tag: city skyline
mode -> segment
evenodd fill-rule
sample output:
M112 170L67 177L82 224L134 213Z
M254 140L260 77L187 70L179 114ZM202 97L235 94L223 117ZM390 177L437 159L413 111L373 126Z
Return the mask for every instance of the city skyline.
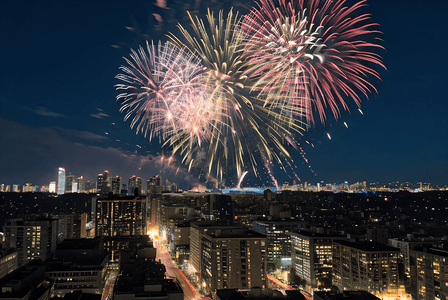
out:
M204 179L198 179L198 174L190 173L177 159L169 162L166 150L161 150L158 141L149 142L129 128L129 122L123 122L124 115L119 113L119 103L115 101L114 78L130 49L142 44L147 40L166 40L164 35L171 31L177 33L175 25L178 21L187 26L185 11L169 3L167 8L139 1L130 5L125 1L106 6L98 2L80 2L81 4L57 4L51 1L33 3L17 1L5 4L0 19L2 40L9 41L8 46L1 49L2 64L7 72L2 73L0 82L0 147L2 171L0 175L0 182L9 184L30 182L42 185L56 180L54 170L63 165L70 174L92 180L101 171L107 169L113 174L128 178L134 175L146 178L159 174L182 187L204 184ZM439 39L439 31L442 26L442 13L448 4L441 1L434 1L421 7L415 0L404 3L389 3L385 1L368 1L368 11L379 24L386 51L381 52L387 69L381 72L383 81L377 84L379 94L370 94L370 100L363 99L360 112L352 102L349 106L352 114L343 114L339 122L334 122L330 116L325 127L317 124L301 142L310 166L302 159L299 151L292 150L298 176L304 182L352 182L363 180L370 182L389 182L393 181L428 182L440 185L448 184L447 133L444 114L448 104L440 100L446 92L447 71L439 67L447 64L447 57L434 55L415 55L411 49L416 35L422 37L428 45L436 41L442 48L445 42ZM276 167L273 174L280 184L292 180ZM243 1L235 8L244 13L244 6L252 6L252 1ZM245 180L248 185L257 182L253 173L249 173ZM265 181L258 184L273 185L267 173ZM422 23L432 23L434 30L427 30ZM419 23L413 21L422 18ZM217 10L223 7L212 7Z

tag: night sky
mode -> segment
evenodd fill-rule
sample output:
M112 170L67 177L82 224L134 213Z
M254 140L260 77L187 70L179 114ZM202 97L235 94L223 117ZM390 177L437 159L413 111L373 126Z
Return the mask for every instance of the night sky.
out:
M181 1L96 1L92 0L68 1L5 1L0 1L0 183L48 185L50 181L56 180L58 167L66 167L67 174L82 175L88 180L96 181L96 175L106 169L126 179L135 174L145 179L158 174L185 189L205 182L195 174L189 174L177 160L169 164L163 157L170 149L162 149L156 139L150 142L130 129L129 121L124 122L114 85L119 82L114 78L132 48L136 48L147 40L168 40L165 36L170 31L180 36L175 26L178 21L190 29L185 10L199 8L199 16L203 17L207 6L215 10L232 6L245 14L253 2ZM388 70L381 70L382 82L374 82L379 92L362 99L362 115L350 101L351 114L345 112L337 123L331 116L325 125L318 124L307 133L301 142L310 166L294 151L296 171L302 182L389 182L393 181L428 182L441 185L448 184L448 132L447 128L448 62L445 26L448 9L448 1L442 0L417 1L413 0L370 0L363 11L371 13L374 21L380 24L385 51L379 51ZM249 172L246 184L272 185L272 181L259 181ZM275 168L275 176L280 184L293 178Z

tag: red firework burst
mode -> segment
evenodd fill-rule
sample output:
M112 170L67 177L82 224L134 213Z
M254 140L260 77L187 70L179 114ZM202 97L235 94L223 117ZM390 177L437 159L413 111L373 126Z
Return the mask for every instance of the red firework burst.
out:
M277 110L283 115L304 120L307 124L314 123L313 115L316 110L322 123L326 120L326 110L328 106L336 119L340 116L341 108L348 111L346 100L351 97L359 107L361 103L360 94L367 95L376 89L369 80L372 76L379 79L381 75L374 69L376 64L385 68L380 56L372 51L383 46L366 40L374 40L380 32L375 29L379 25L371 22L371 16L359 12L366 1L361 1L353 5L347 5L345 0L281 0L277 3L272 0L259 0L258 8L253 9L242 21L241 30L247 34L243 55L246 62L244 74L253 80L252 90L259 92L259 96L265 100L265 106L272 110Z

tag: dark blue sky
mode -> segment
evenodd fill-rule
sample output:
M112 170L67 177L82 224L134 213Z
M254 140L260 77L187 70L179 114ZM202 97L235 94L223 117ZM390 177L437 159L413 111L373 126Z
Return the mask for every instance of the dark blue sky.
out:
M164 2L144 1L16 1L0 1L0 183L11 184L33 183L43 186L56 179L58 166L65 167L68 173L96 181L96 175L107 168L112 174L127 178L134 174L145 178L158 174L187 188L199 181L196 174L189 174L175 161L168 166L161 158L162 153L157 141L149 142L132 131L119 112L120 105L115 100L114 77L130 48L135 48L146 40L166 40L165 35L169 31L179 34L174 25L179 21L188 26L184 7L194 10L195 4L203 13L207 6L217 9L234 5L238 11L252 5L252 1L239 2L189 1L166 1L167 8L163 8ZM315 147L302 143L314 173L310 172L307 164L295 153L298 174L302 181L349 182L424 181L442 185L448 183L448 132L447 128L448 60L444 50L448 47L444 31L448 2L443 0L422 1L408 0L370 0L364 11L372 13L374 21L379 23L386 51L381 52L388 70L381 71L383 81L376 84L379 92L362 101L363 115L351 104L351 114L344 114L338 123L330 118L326 126L318 125L308 133L307 138ZM274 176L282 183L290 178L277 169ZM246 179L254 184L255 180L249 173ZM156 20L159 14L163 22Z

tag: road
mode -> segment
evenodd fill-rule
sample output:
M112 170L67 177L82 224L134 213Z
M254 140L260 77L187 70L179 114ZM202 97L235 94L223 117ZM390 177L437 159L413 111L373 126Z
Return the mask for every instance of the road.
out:
M118 275L118 269L110 268L108 268L106 276L106 282L104 287L102 296L102 300L108 300L112 299L113 295L113 290L115 282L115 280Z
M182 271L177 268L172 261L166 249L160 241L154 241L154 245L157 249L157 260L161 259L159 260L164 264L166 268L166 272L169 277L173 277L177 278L183 290L184 294L184 300L191 300L202 297L196 292L194 288L190 282L185 276Z

